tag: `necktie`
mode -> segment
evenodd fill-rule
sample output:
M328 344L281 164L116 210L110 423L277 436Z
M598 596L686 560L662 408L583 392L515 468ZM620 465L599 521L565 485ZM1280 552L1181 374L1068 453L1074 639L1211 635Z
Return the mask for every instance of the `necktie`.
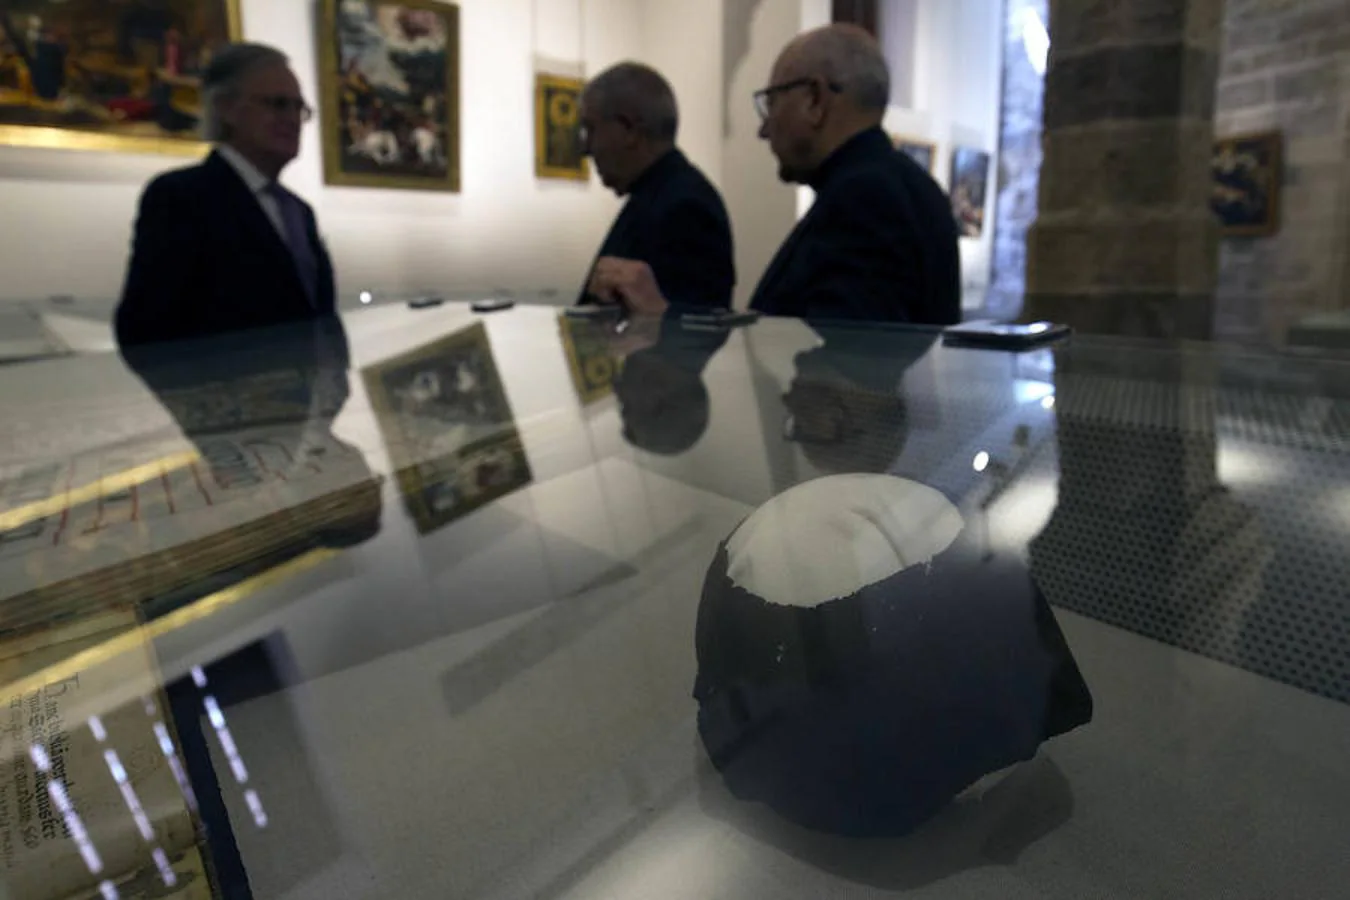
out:
M308 234L307 219L300 200L274 181L266 187L267 193L277 201L282 217L288 246L299 277L311 306L317 306L318 263Z

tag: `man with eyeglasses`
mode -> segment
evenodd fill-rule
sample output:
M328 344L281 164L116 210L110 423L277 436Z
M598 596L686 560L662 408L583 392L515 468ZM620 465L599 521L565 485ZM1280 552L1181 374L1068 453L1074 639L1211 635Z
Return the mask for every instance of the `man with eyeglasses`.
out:
M211 336L234 331L335 316L333 265L320 239L311 207L277 182L282 170L298 155L302 125L312 117L285 54L265 45L242 43L221 49L209 64L202 83L203 134L216 148L200 165L167 173L153 180L142 195L128 271L114 326L122 346Z
M948 196L926 171L894 148L881 126L890 95L890 77L884 57L874 38L855 26L835 25L805 33L788 45L775 64L770 85L754 95L762 121L760 137L768 141L784 182L810 185L817 192L813 206L788 237L765 272L751 300L750 307L765 314L821 320L851 320L946 325L960 321L960 262L957 228ZM595 281L597 294L647 314L660 314L668 304L644 267L628 260L602 260Z
M645 262L666 300L678 308L730 307L735 280L731 225L724 203L715 186L675 146L679 121L676 98L667 80L651 67L627 61L602 72L589 82L582 96L580 113L584 146L605 186L627 201L601 246L597 260L616 258ZM577 303L592 303L591 270Z

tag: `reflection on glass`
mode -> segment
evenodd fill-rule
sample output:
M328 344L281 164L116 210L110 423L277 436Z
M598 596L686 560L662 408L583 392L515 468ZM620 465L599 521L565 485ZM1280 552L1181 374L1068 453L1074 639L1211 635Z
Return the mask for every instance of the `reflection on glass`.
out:
M1057 502L1045 528L1028 544L1034 573L1053 604L1175 646L1217 658L1309 689L1325 691L1329 687L1290 650L1303 626L1289 624L1288 596L1266 597L1266 577L1275 552L1255 509L1220 482L1216 411L1220 397L1213 384L1207 384L1208 358L1177 355L1156 359L1147 392L1134 381L1137 363L1128 355L1094 354L1070 345L1055 351L1059 474ZM1274 512L1297 506L1281 495Z
M82 670L66 678L44 679L43 671L16 683L14 663L6 656L3 674L12 694L0 709L0 739L6 749L0 785L0 894L36 900L67 900L75 896L165 896L165 889L202 883L207 878L198 843L198 827L181 789L183 766L171 736L163 724L167 713L157 698L146 697L105 708L104 697L124 685L155 678L155 666L147 644L141 643L95 670ZM19 638L7 636L5 651L27 648L28 667L94 649L114 631L89 632L89 620L74 620ZM128 611L122 618L123 634L133 634L136 618ZM80 713L91 708L100 710L93 716ZM150 716L142 706L150 702Z
M935 336L912 332L899 337L894 333L874 333L850 329L822 330L823 344L797 355L794 378L782 402L786 408L783 430L784 438L799 445L809 462L822 473L887 471L903 451L909 432L909 414L901 383L906 371L934 345Z
M563 313L558 313L558 326L574 390L583 406L589 406L611 395L614 381L623 364L624 352L612 345L615 334L615 323L572 318Z
M480 323L437 341L365 369L363 374L404 498L420 533L428 534L497 499L531 483L533 477L492 352L485 327Z
M610 354L622 362L614 380L625 439L635 447L657 455L674 456L690 450L707 431L710 415L710 397L703 380L703 371L712 357L726 342L729 332L725 330L702 331L687 328L674 321L662 320L629 320L623 330L613 332L609 342Z
M151 610L152 615L173 604L175 592L189 592L208 575L229 572L228 579L244 578L317 547L342 548L363 542L378 532L381 510L379 486L360 451L333 434L333 423L349 397L347 337L336 319L189 344L123 348L123 356L172 417L195 451L174 468L163 467L131 491L132 521L145 523L153 533L172 534L177 545L165 558L163 571L143 593L161 599ZM145 556L132 560L144 569Z

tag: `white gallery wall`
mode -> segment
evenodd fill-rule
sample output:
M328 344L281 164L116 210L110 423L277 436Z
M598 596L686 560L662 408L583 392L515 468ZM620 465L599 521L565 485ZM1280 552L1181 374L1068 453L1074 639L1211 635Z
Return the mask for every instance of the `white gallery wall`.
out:
M750 100L754 90L767 84L774 58L796 33L829 21L829 0L461 0L461 194L325 187L317 121L307 127L302 154L283 177L314 205L335 261L344 306L364 288L406 295L434 291L451 297L505 289L527 294L556 288L558 303L569 303L621 203L593 178L591 184L536 179L533 158L533 71L540 59L588 76L624 58L649 62L670 77L682 108L681 146L722 190L735 227L739 303L745 303L768 262L810 199L780 182ZM145 182L161 171L191 162L180 158L0 147L0 301L37 301L57 294L110 303L120 290L137 199ZM899 82L909 86L913 104L893 109L887 125L940 142L937 177L945 186L952 143L997 150L999 0L883 0L883 22L914 22L886 33L884 42ZM307 96L317 103L315 0L242 0L245 37L276 45L289 54ZM963 240L968 295L988 281L990 230L980 240ZM908 20L890 7L914 3Z
M881 41L893 73L892 107L884 123L890 131L937 144L933 175L944 188L950 188L950 170L953 148L960 146L987 152L991 158L983 233L979 238L961 238L964 305L967 309L981 307L991 278L995 203L999 168L998 156L1003 34L1003 0L882 0Z
M345 305L364 287L403 292L472 292L500 287L524 291L578 285L620 202L599 185L537 180L534 175L533 70L535 56L574 62L584 52L585 71L594 73L642 48L641 4L633 0L583 0L551 0L461 0L461 194L324 187L317 121L306 128L302 156L287 170L283 180L314 205L334 258ZM119 293L137 199L144 182L158 172L190 162L176 158L0 147L0 272L0 300L35 300L58 294L109 300ZM317 101L313 0L242 0L245 37L277 46L289 54L307 96Z

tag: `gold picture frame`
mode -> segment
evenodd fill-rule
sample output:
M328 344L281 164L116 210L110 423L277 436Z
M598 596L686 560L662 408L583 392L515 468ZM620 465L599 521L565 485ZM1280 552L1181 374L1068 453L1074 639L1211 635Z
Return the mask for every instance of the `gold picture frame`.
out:
M1221 234L1226 237L1264 237L1279 233L1281 218L1281 190L1283 179L1283 135L1278 130L1221 137L1215 140L1211 168L1212 173L1211 206L1220 222Z
M478 509L531 483L534 477L493 355L485 326L481 322L364 369L362 375L406 505L420 534L429 534Z
M907 155L927 171L930 175L936 173L937 146L935 142L925 141L897 134L890 135L894 147Z
M537 73L535 87L535 125L536 175L540 178L586 181L590 179L590 166L581 141L579 107L585 84L583 79Z
M2 3L0 10L0 145L33 148L201 157L209 147L198 135L201 97L199 73L213 49L242 38L241 0L157 0L158 5L182 14L181 22L215 22L216 30L198 34L172 26L155 36L143 29L127 38L129 30L113 16L120 10L104 0L53 3L48 0ZM20 15L29 18L24 27L17 24ZM28 31L16 39L9 32Z
M323 0L319 24L320 105L325 184L340 186L456 192L460 191L460 22L458 5L437 0L362 0L358 3ZM344 28L347 34L361 32L371 39L353 53L343 43ZM377 59L382 65L363 72L361 62ZM383 83L390 71L398 72L400 84ZM391 40L397 40L397 53L391 53Z

